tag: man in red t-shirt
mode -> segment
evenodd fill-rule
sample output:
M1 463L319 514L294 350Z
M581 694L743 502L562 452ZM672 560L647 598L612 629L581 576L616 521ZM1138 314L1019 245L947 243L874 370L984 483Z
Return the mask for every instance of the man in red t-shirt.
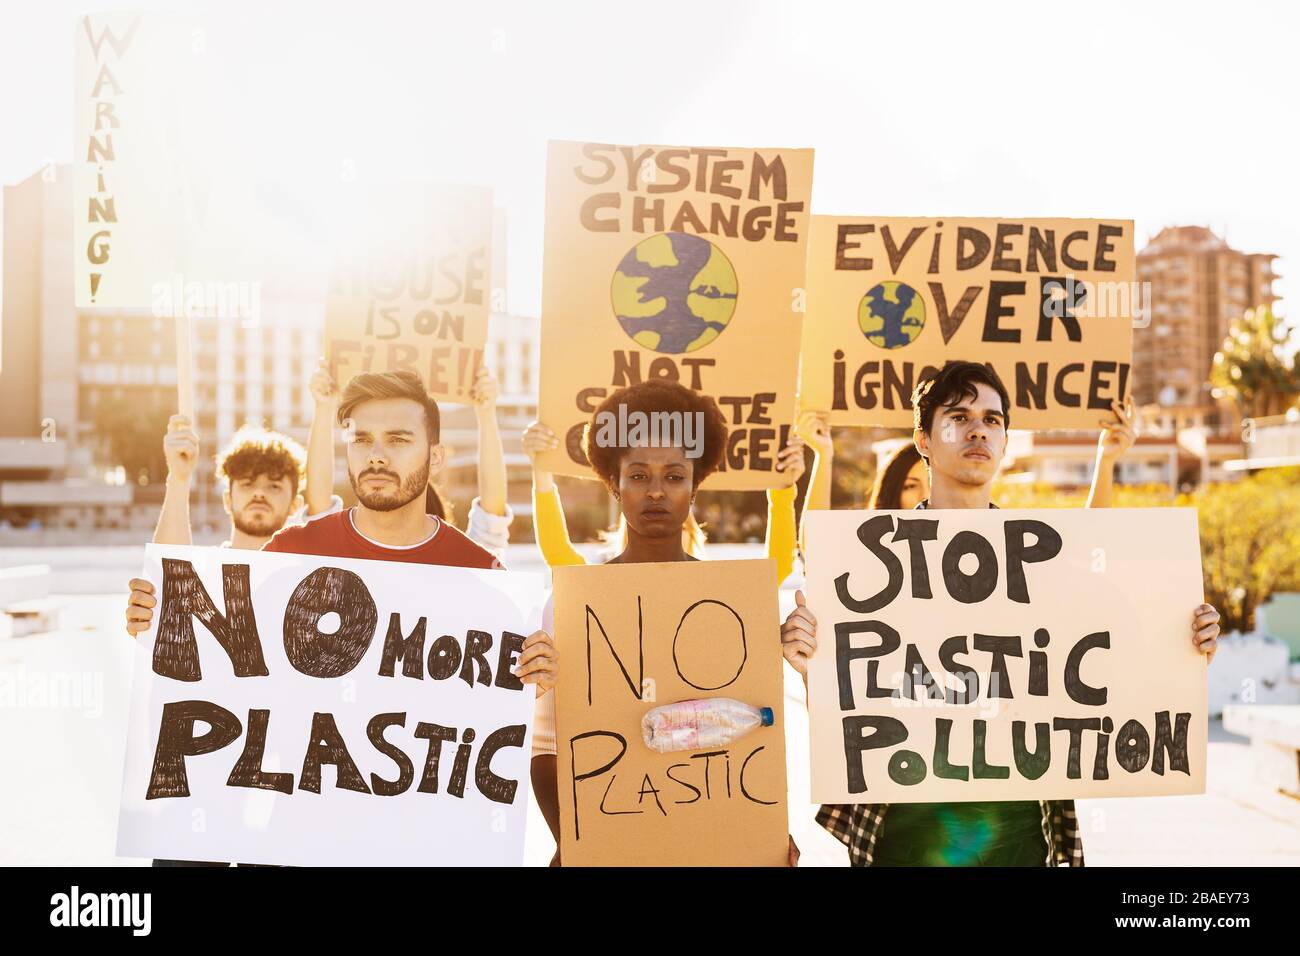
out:
M431 477L444 466L445 450L439 443L440 417L437 403L427 395L418 373L400 371L362 374L351 380L339 401L338 422L345 427L349 479L359 502L356 507L278 531L261 549L275 552L477 568L503 568L497 558L451 525L425 512L425 493ZM538 697L555 686L558 659L551 635L538 629L525 640L514 673L523 682L536 684ZM133 579L126 616L128 632L133 635L148 629L156 602L154 585L145 579Z
M268 551L477 568L502 568L498 559L451 525L425 512L425 493L431 477L444 466L445 450L439 443L440 417L437 403L428 396L417 373L406 371L361 374L350 381L339 402L338 419L347 434L348 475L359 504L354 508L280 530L261 548ZM551 636L539 630L526 639L516 671L522 681L537 684L539 695L554 685L557 656ZM134 579L127 609L127 631L133 635L148 628L156 602L154 585L145 579Z

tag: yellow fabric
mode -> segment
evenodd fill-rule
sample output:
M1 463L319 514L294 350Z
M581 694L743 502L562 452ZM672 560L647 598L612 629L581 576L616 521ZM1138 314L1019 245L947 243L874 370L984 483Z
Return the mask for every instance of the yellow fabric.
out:
M543 557L549 567L580 565L587 563L570 541L558 489L543 493L534 489L533 496L535 534ZM784 581L794 568L797 551L797 536L795 512L796 487L768 490L767 556L776 561L778 585Z
M778 586L786 579L794 568L798 548L795 508L797 485L786 488L771 489L767 491L768 503L767 534L766 540L767 556L775 561L777 566L776 573Z
M587 562L571 543L557 487L543 494L534 488L533 495L535 535L543 557L549 567L582 565Z

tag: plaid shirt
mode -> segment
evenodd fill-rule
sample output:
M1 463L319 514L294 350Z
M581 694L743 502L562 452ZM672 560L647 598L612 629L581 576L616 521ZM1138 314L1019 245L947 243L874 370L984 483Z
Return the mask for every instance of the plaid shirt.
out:
M822 805L816 816L816 821L847 846L852 867L873 865L876 846L884 831L888 804L850 804L846 805ZM1073 801L1040 801L1043 833L1048 849L1045 865L1081 867L1085 864L1077 816ZM917 505L917 509L929 509L929 503L928 498Z
M884 831L888 804L854 804L850 805L822 805L816 816L816 821L847 846L852 867L873 865L876 845ZM1081 867L1085 864L1077 817L1073 801L1040 801L1043 833L1048 849L1045 865Z

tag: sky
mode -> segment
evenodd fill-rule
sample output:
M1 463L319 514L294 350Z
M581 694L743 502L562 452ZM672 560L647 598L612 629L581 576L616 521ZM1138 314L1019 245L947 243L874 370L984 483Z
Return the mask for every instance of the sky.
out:
M1300 255L1300 193L1295 182L1300 130L1296 61L1300 6L1283 3L876 3L632 2L495 4L227 2L153 3L147 9L193 13L203 25L203 47L222 75L219 113L212 121L214 155L235 174L275 183L285 204L315 213L344 170L364 178L431 178L487 184L509 216L509 310L534 315L540 307L546 140L552 139L685 145L815 147L813 212L846 215L1115 217L1135 219L1138 246L1166 224L1207 224L1241 251L1277 253L1282 314ZM0 182L13 185L50 162L72 161L73 35L78 15L121 5L49 0L0 8Z

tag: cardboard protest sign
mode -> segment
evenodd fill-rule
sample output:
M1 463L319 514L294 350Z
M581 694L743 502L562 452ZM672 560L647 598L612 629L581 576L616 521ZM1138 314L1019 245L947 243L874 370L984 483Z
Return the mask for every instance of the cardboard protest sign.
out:
M800 409L829 412L830 424L912 427L911 394L914 387L952 359L989 363L998 373L1011 396L1013 426L1027 429L1096 428L1114 400L1121 400L1129 392L1133 320L1142 313L1135 278L1133 223L1128 220L855 218L814 216L811 233L800 393Z
M890 803L1082 798L1204 793L1207 732L1206 661L1191 640L1192 612L1203 600L1196 513L1193 509L989 510L810 512L806 517L808 603L817 620L817 648L808 667L813 800L826 803Z
M730 430L723 468L704 483L714 489L761 489L777 485L776 459L793 422L813 157L812 150L632 146L554 141L548 157L542 316L540 419L564 439L556 451L541 455L538 466L560 474L593 477L582 449L582 430L603 398L615 389L650 379L675 381L716 398Z
M206 548L149 546L144 575L155 583L159 601L150 630L138 639L118 835L119 855L274 864L517 865L522 861L535 689L510 674L525 637L536 628L544 595L540 578L529 574Z
M558 787L561 819L563 865L786 865L788 843L782 669L774 562L750 560L560 567L554 568L555 636L563 668L556 688ZM686 733L667 750L650 749L643 721L659 707L700 699L713 715L725 708L770 708L771 724L717 736Z
M467 403L487 339L491 302L490 267L492 223L492 193L481 187L424 184L396 197L367 195L364 203L368 216L332 269L326 309L326 357L334 380L341 388L358 373L407 369L418 372L433 398Z
M139 12L90 14L77 20L75 39L75 102L73 212L75 302L77 307L149 308L161 289L169 289L175 275L185 271L203 184L190 162L205 117L197 91L204 78L192 42L194 21L176 16Z

